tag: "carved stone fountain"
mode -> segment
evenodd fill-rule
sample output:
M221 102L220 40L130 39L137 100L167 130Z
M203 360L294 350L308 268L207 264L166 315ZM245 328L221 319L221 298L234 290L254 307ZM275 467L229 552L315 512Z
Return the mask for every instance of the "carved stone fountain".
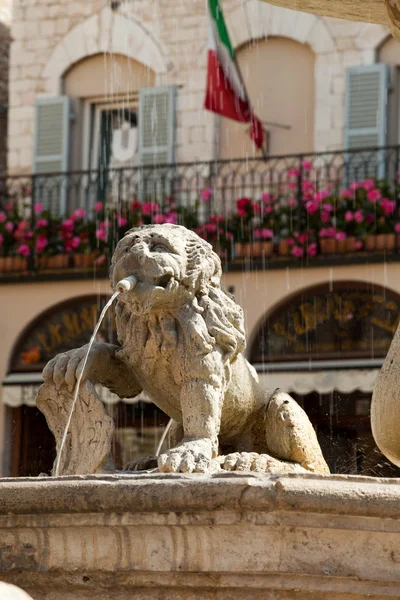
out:
M0 487L0 579L22 587L36 600L108 599L270 599L350 600L398 598L400 586L400 481L329 474L309 419L292 398L280 390L262 391L255 372L244 358L245 337L242 311L220 285L221 264L209 245L192 232L172 224L135 229L119 242L112 261L111 288L127 289L119 295L115 306L119 346L96 343L90 351L63 450L61 441L87 349L78 349L56 357L47 365L37 402L56 438L61 477L3 480ZM173 420L168 448L156 457L129 466L131 472L115 473L109 456L113 425L95 391L98 383L122 397L133 397L143 390ZM131 285L120 285L129 278Z

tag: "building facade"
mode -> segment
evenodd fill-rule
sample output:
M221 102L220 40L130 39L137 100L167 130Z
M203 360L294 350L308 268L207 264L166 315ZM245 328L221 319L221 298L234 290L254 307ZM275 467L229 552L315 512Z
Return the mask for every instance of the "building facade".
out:
M383 26L348 22L285 10L255 0L223 2L225 16L250 99L266 130L265 160L252 144L245 125L225 120L203 110L207 59L207 17L204 2L129 1L121 2L14 2L11 31L12 40L9 66L8 179L2 207L14 196L31 205L30 226L38 226L35 204L64 217L82 206L88 216L100 201L119 206L133 198L143 203L161 196L175 196L186 208L209 192L222 215L234 208L237 199L272 194L284 184L289 190L285 210L297 203L288 219L301 219L299 206L307 202L304 181L312 182L315 194L349 187L351 182L385 177L396 181L400 124L398 120L400 49ZM373 382L398 321L397 303L400 293L396 250L385 248L358 254L342 248L340 252L314 258L311 253L297 261L295 256L223 255L224 281L244 309L248 336L248 358L255 364L265 387L280 386L295 394L312 418L335 471L390 475L396 472L377 452L370 433L368 413ZM84 342L94 317L110 290L104 266L40 270L31 262L21 274L4 272L0 281L2 289L0 371L3 382L0 416L3 474L35 474L50 469L54 449L43 418L33 404L44 358ZM115 457L118 467L135 456L154 452L166 418L145 400L119 402L109 397L108 405L117 422ZM112 339L113 326L110 320L103 329L103 339ZM384 151L354 150L390 146Z

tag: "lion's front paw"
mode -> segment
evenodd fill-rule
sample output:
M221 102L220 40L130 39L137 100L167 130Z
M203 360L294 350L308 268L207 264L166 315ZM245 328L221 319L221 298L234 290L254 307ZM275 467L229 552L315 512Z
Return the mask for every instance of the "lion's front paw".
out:
M260 454L252 452L235 452L219 458L221 469L229 471L248 471L270 473L278 473L305 472L305 469L297 463L279 460L266 454Z
M159 456L158 461L158 467L160 472L169 473L174 473L178 472L187 473L204 473L209 472L212 455L212 445L211 440L203 438L195 440L184 441L178 446L171 449Z

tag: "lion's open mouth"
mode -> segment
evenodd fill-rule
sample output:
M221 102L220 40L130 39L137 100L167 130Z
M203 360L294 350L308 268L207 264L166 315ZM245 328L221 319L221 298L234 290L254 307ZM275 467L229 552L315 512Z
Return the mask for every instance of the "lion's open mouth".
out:
M156 279L155 280L155 286L157 287L161 287L165 289L167 289L169 285L172 281L173 277L172 273L167 273Z

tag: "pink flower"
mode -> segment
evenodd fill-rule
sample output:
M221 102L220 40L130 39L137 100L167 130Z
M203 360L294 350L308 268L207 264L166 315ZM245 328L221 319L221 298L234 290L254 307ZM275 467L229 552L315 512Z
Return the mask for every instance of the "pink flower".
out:
M346 222L350 222L353 221L353 213L351 211L347 211L344 216Z
M291 249L291 254L296 257L298 258L303 256L304 253L303 248L302 248L299 246L294 246L292 250Z
M295 242L294 241L292 238L287 238L284 240L286 244L290 246L294 245Z
M176 212L172 211L165 215L165 223L177 224L178 222L178 215Z
M269 214L273 211L273 207L270 205L268 205L264 207L264 212L265 214Z
M246 216L246 212L245 209L238 209L237 211L237 215L241 217L245 217Z
M361 187L367 191L368 191L375 187L375 183L373 179L367 179L361 182Z
M386 216L391 214L395 211L396 205L396 203L386 198L383 198L381 202L381 206L385 215Z
M352 183L351 183L349 187L350 187L350 189L354 191L360 188L360 183L358 182L354 182Z
M369 214L369 215L366 216L366 221L371 224L372 223L373 223L375 219L374 215Z
M344 198L353 198L354 195L353 192L347 189L346 189L341 192L341 197Z
M82 208L77 208L73 213L72 218L79 219L84 219L86 215L86 211Z
M306 203L306 207L307 211L310 215L314 214L318 211L319 207L318 203L314 201L309 201Z
M77 236L75 236L70 242L73 249L77 249L80 245L81 241L79 237Z
M7 219L7 217L6 213L2 212L0 212L0 223L4 223Z
M325 223L329 222L330 218L330 213L326 211L322 211L321 214L321 220L324 224Z
M302 163L302 168L306 171L311 171L313 167L312 163L306 160L303 160Z
M160 213L158 213L153 216L153 223L156 224L162 224L166 222L165 219L165 215Z
M200 193L200 198L205 201L208 201L211 197L213 193L213 190L210 188L204 188Z
M336 240L341 241L342 241L346 240L347 236L345 232L337 232L335 238L336 236Z
M330 203L327 203L323 204L322 208L327 212L332 212L333 210L333 205Z
M14 224L12 222L8 222L5 224L5 228L7 232L11 233L14 229Z
M262 193L261 196L262 201L265 203L270 203L274 202L274 197L272 194L266 193Z
M44 250L48 245L48 241L43 235L41 238L40 236L36 243L36 251L39 253L43 252Z
M106 219L106 220L100 222L99 224L99 228L104 231L104 230L108 229L110 225L110 221Z
M258 240L261 239L261 229L255 229L254 232L254 238Z
M355 250L357 250L361 249L363 244L362 243L360 240L356 240L354 246Z
M4 240L4 238L2 234L0 234L0 245L3 244Z
M103 203L101 202L96 202L94 206L95 211L97 212L101 212L103 209Z
M364 221L364 217L363 213L360 209L356 211L355 210L354 216L354 220L359 224L363 222Z
M9 202L11 203L9 203L5 205L5 209L8 213L9 212L13 210L13 203Z
M297 183L293 182L288 182L287 185L288 188L292 190L296 189L297 185Z
M44 208L42 203L36 203L34 206L34 210L35 214L40 214L42 213Z
M314 190L314 185L310 180L306 179L305 178L302 182L302 190L305 191L305 192Z
M96 265L100 265L104 263L106 260L106 256L103 254L101 255L97 258L95 262L96 262Z
M289 177L298 177L300 174L300 170L293 168L288 170L287 175Z
M107 237L106 231L103 229L100 228L96 230L96 238L102 241L106 241Z
M302 244L304 244L307 240L307 234L303 233L302 234L296 233L294 233L294 237Z
M22 222L21 220L17 227L18 230L20 231L24 231L28 229L29 228L29 224L28 221L23 220Z
M296 206L297 202L296 198L293 198L293 197L289 199L287 205L288 203L288 207L291 207Z
M314 243L313 243L308 246L307 253L310 256L315 256L317 253L317 245Z
M46 219L38 219L36 223L37 228L39 228L46 227L48 224L48 220Z
M274 235L272 230L267 228L263 228L261 231L261 237L264 239L269 239L273 238L273 234Z
M62 227L65 229L73 229L74 227L74 221L71 219L67 219L62 222Z
M152 215L150 214L154 213L158 212L158 204L153 202L146 202L142 204L142 213L147 216Z
M372 203L374 203L381 198L381 192L377 189L372 189L368 191L367 196L368 200Z
M127 225L128 221L125 217L119 215L117 218L117 221L118 227L123 227Z
M324 238L334 238L336 234L336 231L334 227L329 227L331 228L322 228L319 232L319 237Z
M214 233L217 231L217 227L215 223L205 223L204 228L210 233Z
M26 257L30 255L30 250L28 245L26 244L22 244L17 248L17 252L21 255Z
M400 233L400 222L399 222L395 224L394 229L396 233Z
M314 201L319 202L329 197L329 193L325 190L321 190L321 191L315 193L314 197Z

